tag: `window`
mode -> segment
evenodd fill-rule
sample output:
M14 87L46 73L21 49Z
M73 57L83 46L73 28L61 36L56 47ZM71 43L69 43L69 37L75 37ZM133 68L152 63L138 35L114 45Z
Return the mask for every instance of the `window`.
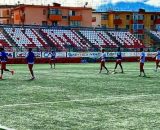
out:
M108 20L108 15L104 14L101 15L101 20Z
M50 9L49 14L57 15L61 15L62 14L61 10L57 9Z
M160 31L160 24L156 24L156 30Z
M156 14L155 17L156 20L158 18Z
M7 15L11 14L10 13L9 9L8 11L7 9Z
M142 34L134 34L135 37L141 40L145 39L144 38L144 35Z
M69 16L75 16L76 14L76 12L72 10L69 11Z
M43 9L43 15L46 15L46 11L47 10Z
M154 29L154 25L150 25L150 29L153 30Z
M120 16L119 15L115 15L115 19L120 19Z
M7 24L9 24L9 20L7 18Z
M158 14L157 19L160 19L160 15L159 16Z
M117 30L118 29L118 25L115 25L115 29Z
M92 22L96 22L96 17L92 17Z
M129 31L130 27L129 25L128 25L126 25L126 29L128 29Z
M67 19L69 17L65 16L62 16L62 19Z
M102 24L101 26L102 28L106 28L106 24Z
M144 15L138 15L138 20L144 20Z
M143 30L144 29L144 25L142 24L133 24L133 30L140 30L138 29Z
M143 40L144 39L144 35L139 34L138 37L138 39Z
M153 15L151 15L151 20L154 20L155 18L155 16Z
M46 26L47 25L47 21L42 21L42 25Z
M52 25L54 26L58 26L58 21L52 21Z
M81 22L79 21L70 21L70 26L81 26Z
M138 34L134 34L135 37L138 38Z
M130 15L126 15L126 20L130 20Z
M133 14L133 20L144 20L144 15L140 14Z
M72 16L75 16L76 14L76 12L74 11L72 11Z
M138 20L138 15L136 14L133 15L133 20Z

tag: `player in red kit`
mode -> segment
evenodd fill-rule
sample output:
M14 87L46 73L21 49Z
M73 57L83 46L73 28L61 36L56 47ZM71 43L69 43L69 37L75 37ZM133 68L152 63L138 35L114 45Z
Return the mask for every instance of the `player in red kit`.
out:
M55 68L56 56L56 52L54 51L50 51L52 52L48 54L51 55L50 60L50 65L52 69L52 63L54 66L54 70Z
M117 52L116 63L114 71L115 74L116 72L117 66L119 65L121 69L121 73L124 73L122 65L122 56L120 47L119 47Z
M108 71L106 72L109 73L109 71L105 65L105 61L106 57L105 51L106 50L102 49L101 57L99 58L101 58L100 71L99 73L101 73L103 67L104 68Z

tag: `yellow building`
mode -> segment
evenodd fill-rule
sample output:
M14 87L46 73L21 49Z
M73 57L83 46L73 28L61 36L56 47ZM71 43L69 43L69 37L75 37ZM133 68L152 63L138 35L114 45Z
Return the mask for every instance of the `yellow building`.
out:
M108 28L112 28L116 30L120 29L124 29L128 30L132 33L138 38L142 40L143 40L144 43L152 43L152 41L149 36L145 34L146 31L153 30L160 30L160 12L145 12L145 10L141 9L140 8L139 12L125 11L117 11L99 12L93 12L92 17L93 20L94 18L94 22L92 19L92 26L95 25L99 25L102 27ZM97 20L97 15L99 16ZM101 19L100 21L100 17L101 15ZM101 23L98 23L99 22Z

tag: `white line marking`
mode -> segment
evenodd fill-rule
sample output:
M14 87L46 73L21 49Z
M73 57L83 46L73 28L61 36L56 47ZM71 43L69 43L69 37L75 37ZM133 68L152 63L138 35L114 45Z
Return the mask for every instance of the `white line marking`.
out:
M160 94L147 94L149 95L145 94L147 95L136 95L126 96L128 95L113 97L114 96L98 98L84 99L80 99L70 100L62 101L48 102L31 103L17 104L12 104L4 105L0 106L0 108L9 107L25 106L36 105L51 104L63 103L78 102L93 101L110 100L108 99L110 99L127 100L139 98L146 97L156 96L160 96Z
M14 129L5 127L5 126L0 125L0 129L9 130L16 130Z

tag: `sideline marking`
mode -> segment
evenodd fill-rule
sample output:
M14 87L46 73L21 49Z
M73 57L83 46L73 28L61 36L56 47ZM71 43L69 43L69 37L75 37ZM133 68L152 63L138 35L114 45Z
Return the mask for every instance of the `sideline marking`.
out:
M3 130L16 130L14 129L5 127L5 126L0 125L0 130L2 129Z

